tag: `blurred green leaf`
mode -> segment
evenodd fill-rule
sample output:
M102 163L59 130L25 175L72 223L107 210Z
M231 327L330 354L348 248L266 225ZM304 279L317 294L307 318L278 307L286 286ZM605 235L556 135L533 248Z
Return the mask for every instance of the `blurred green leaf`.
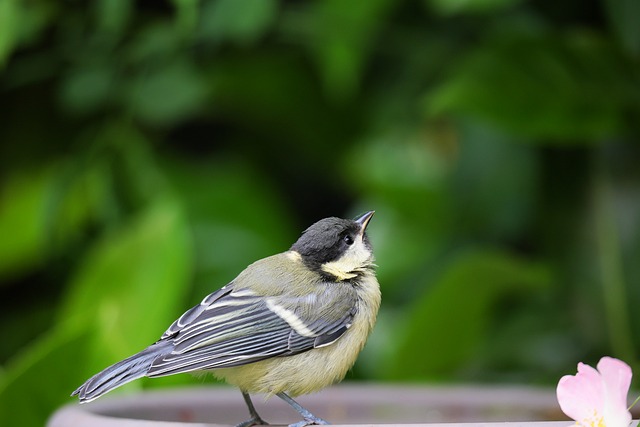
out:
M451 261L442 274L412 306L409 313L396 329L400 337L396 351L384 370L384 377L407 380L440 380L453 377L478 355L487 337L492 320L492 308L504 298L538 291L550 283L548 272L545 266L517 258L505 252L485 249L468 252Z
M328 0L315 3L312 15L312 47L315 52L323 78L325 89L331 99L342 102L351 98L359 88L364 66L370 52L374 47L386 14L395 6L395 2L388 0L375 0L352 2L346 3L340 0Z
M105 173L100 167L61 160L42 167L38 170L17 172L8 176L0 189L0 233L6 238L0 239L0 278L16 276L29 269L35 269L51 258L62 255L64 250L84 236L86 226L99 215L98 210L103 206Z
M82 171L73 182L64 182L69 168L69 163L60 162L44 166L35 171L21 171L8 176L0 190L0 234L5 237L0 240L0 277L19 274L25 270L42 264L52 251L62 247L82 232L82 227L91 216L95 201L93 197L97 194L95 182L99 178L93 170Z
M8 177L2 185L0 193L0 235L4 236L0 241L0 277L17 273L42 261L45 254L46 238L47 237L45 215L52 170L43 170L38 173L18 173Z
M170 193L163 171L159 167L157 159L148 137L129 120L110 120L100 127L96 137L89 140L102 149L95 153L95 161L105 167L109 168L109 176L112 181L110 191L117 193L110 196L119 199L123 205L122 209L135 211L142 209L154 203L160 198ZM114 209L114 200L107 200L105 209Z
M4 362L9 361L21 350L26 348L42 335L44 329L49 327L56 311L56 306L51 304L50 301L42 301L38 300L27 306L23 305L12 304L0 311L0 329L11 331L5 335L2 346L0 346L0 365Z
M640 52L640 3L636 0L603 0L604 5L610 24L613 28L614 32L622 44L629 52L637 57Z
M18 40L18 25L22 17L20 11L19 2L16 0L2 0L0 3L0 66L3 66L15 48Z
M12 52L20 46L28 45L36 41L41 34L55 18L58 11L58 6L57 2L42 1L30 2L22 2L19 0L2 0L0 3L0 65L1 67L10 56Z
M570 37L520 36L501 38L478 48L454 68L451 77L425 99L431 114L454 113L467 114L487 121L507 130L532 137L574 141L579 139L593 141L623 131L625 112L637 99L638 94L625 89L637 83L622 59L616 55L611 45L599 37L581 33Z
M191 34L196 27L198 18L200 13L199 8L200 4L200 0L171 0L176 10L176 15L177 25L182 34Z
M558 380L557 374L567 367L573 365L584 353L584 345L571 334L571 325L574 321L566 310L548 309L544 301L554 289L550 287L543 292L538 292L525 303L520 304L516 311L509 300L494 311L494 318L490 334L480 346L479 354L464 368L464 376L475 382L503 382L534 385L553 384ZM589 327L584 323L583 328Z
M443 15L451 15L461 13L496 12L495 11L518 3L522 0L426 0L426 3L437 12Z
M66 109L72 113L84 115L96 113L100 108L105 107L113 96L115 85L115 77L111 69L101 64L75 70L69 73L61 84L60 94L61 102Z
M539 156L534 147L521 140L510 137L495 130L470 121L459 121L457 126L459 134L459 155L451 177L452 181L452 198L454 202L455 230L456 234L492 239L517 239L531 223L537 196L535 189L540 180ZM478 162L479 157L484 161Z
M180 35L180 28L172 23L161 20L156 20L144 26L135 32L133 40L125 45L124 53L125 58L134 65L141 67L146 71L157 68L159 65L166 64L168 58L173 58L176 52L180 50L182 43Z
M391 135L380 135L375 139L367 141L363 146L354 148L344 162L353 168L353 179L360 181L362 186L375 187L379 191L397 192L406 191L420 191L436 189L443 183L449 170L449 165L446 158L440 154L434 143L423 135L411 135L393 134Z
M191 261L191 251L189 233L180 207L175 201L165 200L154 205L128 225L102 240L87 254L69 288L59 312L59 322L64 325L86 324L91 330L92 346L88 356L77 369L88 375L149 345L159 337L184 307L185 294L189 288Z
M249 45L256 42L272 25L277 15L278 5L277 0L210 0L203 3L201 15L200 36L204 39L218 43L228 41L237 43L241 45Z
M100 0L94 2L96 21L97 19L97 28L101 33L102 36L110 39L119 40L125 33L127 26L133 15L132 4L132 0Z
M127 101L136 115L146 122L162 127L173 125L188 116L195 113L205 100L208 95L208 88L200 73L187 61L178 60L138 76L130 81L129 90Z
M87 346L90 341L90 333L87 325L78 324L74 327L64 328L56 328L44 335L23 352L17 354L13 360L6 366L6 372L0 379L0 415L4 425L21 426L43 426L54 408L71 401L69 395L84 379L82 371L75 367L85 359ZM72 365L75 369L68 369Z
M269 149L272 155L282 157L279 153L284 147L293 155L313 151L314 165L318 160L318 156L328 154L327 160L335 160L335 153L327 153L326 147L339 145L343 123L338 113L327 109L320 89L314 79L308 72L307 67L296 57L272 51L263 51L247 58L242 56L227 59L217 64L208 76L212 90L211 113L219 119L230 120L233 125L246 132L257 132L261 134L262 146ZM270 135L278 142L274 145L267 146ZM251 134L249 144L255 137Z

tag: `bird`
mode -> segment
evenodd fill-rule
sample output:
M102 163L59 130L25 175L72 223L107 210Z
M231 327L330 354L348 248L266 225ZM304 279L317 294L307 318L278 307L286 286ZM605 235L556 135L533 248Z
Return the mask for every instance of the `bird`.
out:
M322 219L309 226L288 250L259 260L251 264L229 283L207 296L197 305L188 310L173 323L156 342L143 350L103 370L90 378L72 393L83 403L90 402L121 385L142 377L159 377L182 373L210 372L216 377L239 388L251 417L236 427L268 424L256 411L250 395L257 393L278 396L298 412L303 419L289 427L329 424L296 402L293 397L314 392L342 380L353 365L374 327L381 302L381 294L375 271L377 267L366 229L375 211L369 211L352 220L332 217Z

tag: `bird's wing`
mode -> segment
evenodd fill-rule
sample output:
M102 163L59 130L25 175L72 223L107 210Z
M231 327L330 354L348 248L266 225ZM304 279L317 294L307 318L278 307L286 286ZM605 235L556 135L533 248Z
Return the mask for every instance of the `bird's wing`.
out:
M302 297L288 296L276 296L266 297L257 295L252 291L225 287L205 298L201 304L188 311L167 330L161 340L170 340L174 346L173 351L154 360L147 374L151 377L198 370L238 366L277 356L288 356L332 344L349 328L356 310L356 299L349 291L306 295Z

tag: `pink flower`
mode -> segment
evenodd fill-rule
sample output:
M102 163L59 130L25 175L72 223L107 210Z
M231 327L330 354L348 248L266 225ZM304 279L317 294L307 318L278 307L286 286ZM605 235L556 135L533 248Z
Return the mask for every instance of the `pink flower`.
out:
M632 376L631 368L625 363L617 359L609 357L603 357L599 362L596 369L582 363L578 363L578 371L576 375L567 375L561 378L557 387L557 398L563 412L568 416L576 421L576 425L582 427L628 427L632 418L627 406L627 397Z

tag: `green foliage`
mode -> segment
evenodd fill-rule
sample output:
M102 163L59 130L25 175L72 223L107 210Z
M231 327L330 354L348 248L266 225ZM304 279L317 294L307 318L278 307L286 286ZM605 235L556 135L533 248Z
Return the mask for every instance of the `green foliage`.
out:
M58 324L84 324L94 335L95 343L110 342L108 350L101 345L91 350L90 365L86 373L100 369L114 359L140 350L162 332L158 325L168 325L180 312L190 276L189 271L191 259L189 237L185 220L177 205L170 201L162 201L142 214L113 235L107 236L86 254L81 268L71 280L60 307L58 317ZM140 302L146 302L142 311Z
M61 162L37 170L27 171L17 170L6 178L4 189L0 195L0 231L5 238L0 241L0 277L11 277L22 274L43 264L47 255L76 238L79 230L91 215L98 190L97 185L100 177L92 171L84 171L82 176L76 176L77 180L69 182L69 165Z
M492 12L519 2L521 0L426 0L425 3L439 13L445 15L468 13Z
M7 238L0 240L0 275L5 276L18 273L22 270L28 269L41 260L46 238L45 221L44 217L46 201L46 193L45 188L52 177L40 170L40 176L15 176L9 177L2 198L1 205L5 207L0 212L0 233Z
M278 2L274 0L223 0L215 2L208 2L203 5L199 36L206 40L216 44L228 41L242 45L250 45L259 40L272 25L277 13Z
M629 0L605 0L603 2L609 21L614 33L617 37L625 49L630 53L637 57L640 52L640 27L639 29L636 20L640 13L640 6L637 1Z
M89 329L76 325L76 328L59 328L46 334L30 347L18 354L16 361L8 366L7 373L1 378L0 391L0 413L5 423L16 425L42 425L51 413L51 409L64 404L68 399L69 390L73 390L82 379L81 371L77 369L78 361L87 360L88 353L84 351L91 341Z
M5 60L10 54L14 45L17 33L16 23L19 22L19 7L17 1L7 0L0 3L0 64L4 64Z
M197 110L207 96L207 87L198 72L189 63L176 61L165 67L161 67L131 82L131 89L128 94L127 104L131 107L132 113L145 122L161 126L168 126L188 116Z
M637 102L636 94L629 94L628 89L639 83L637 73L628 73L625 58L618 54L609 42L586 32L564 35L548 34L516 34L506 39L500 34L456 65L452 77L426 99L432 114L455 111L479 117L506 129L528 136L561 140L580 138L594 140L615 135L623 126L628 104Z
M606 354L622 358L638 369L640 320L631 310L640 303L640 226L640 149L637 144L640 133L640 8L635 0L533 2L522 0L471 0L282 2L275 0L175 0L163 3L110 0L75 2L0 0L0 327L5 332L0 350L0 417L13 425L40 425L88 375L152 343L179 314L231 280L251 261L287 249L306 226L325 215L351 216L375 208L370 234L376 254L384 301L378 324L351 377L372 380L521 382L552 385L579 361L592 362ZM189 375L127 384L123 390L191 383Z
M469 359L480 363L483 347L492 345L491 324L496 321L496 308L501 301L517 295L523 300L549 284L549 276L542 266L516 259L507 254L484 250L465 254L453 259L450 266L445 267L441 277L422 285L428 290L413 304L409 313L397 327L400 332L396 351L388 361L384 377L390 379L415 380L443 380L461 377L459 371ZM528 338L521 335L518 342L511 342L514 347L520 346Z
M312 19L309 24L313 29L311 44L322 75L326 90L329 96L339 102L350 98L357 89L359 77L362 73L363 66L372 48L371 44L376 38L384 19L392 10L393 2L389 0L372 0L364 2L355 2L349 7L343 7L341 0L331 0L317 3L311 15Z

